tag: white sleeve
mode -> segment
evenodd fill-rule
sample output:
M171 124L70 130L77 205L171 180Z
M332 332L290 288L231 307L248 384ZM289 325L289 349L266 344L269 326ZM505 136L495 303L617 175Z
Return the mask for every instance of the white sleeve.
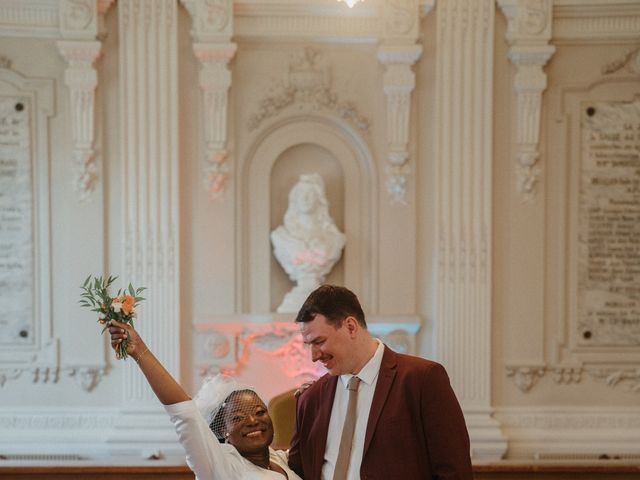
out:
M185 450L187 463L195 474L198 480L227 480L235 478L242 478L242 463L235 448L229 445L220 444L199 412L194 402L190 400L170 405L164 405L166 411L169 415L177 433L181 444Z

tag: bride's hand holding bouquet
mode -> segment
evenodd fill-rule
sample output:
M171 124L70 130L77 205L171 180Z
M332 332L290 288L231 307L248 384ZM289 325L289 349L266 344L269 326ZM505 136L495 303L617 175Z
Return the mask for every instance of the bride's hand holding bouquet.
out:
M136 307L144 298L139 295L146 289L144 287L135 289L130 283L126 289L119 289L115 296L111 296L108 289L118 277L109 276L106 280L102 277L94 277L88 276L81 288L83 292L79 302L81 306L89 308L98 314L98 322L104 326L102 333L112 325L122 330L122 334L114 346L114 336L112 331L112 346L116 351L117 358L125 359L136 351L137 344L142 342L133 328L128 329L135 334L135 340L126 334L125 325L134 326L134 320L137 316ZM139 354L136 359L142 356Z

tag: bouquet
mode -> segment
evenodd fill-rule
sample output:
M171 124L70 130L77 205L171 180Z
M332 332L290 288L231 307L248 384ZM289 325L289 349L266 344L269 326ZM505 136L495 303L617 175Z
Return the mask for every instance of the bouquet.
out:
M136 309L137 306L144 298L139 295L146 289L144 287L135 289L130 283L127 289L119 289L116 295L113 298L109 292L109 288L118 277L109 276L106 280L101 277L93 277L89 275L81 287L83 291L79 302L81 306L89 308L94 312L98 312L98 322L104 326L102 333L108 328L107 324L110 320L114 320L134 326L134 320L137 316ZM126 359L128 356L126 348L130 339L126 338L118 345L116 352L117 358Z

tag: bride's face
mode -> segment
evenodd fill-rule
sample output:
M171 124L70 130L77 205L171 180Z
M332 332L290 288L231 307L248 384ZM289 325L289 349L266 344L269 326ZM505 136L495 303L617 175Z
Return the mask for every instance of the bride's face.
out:
M316 210L318 203L318 195L315 188L309 186L301 185L296 188L293 197L295 205L299 213L308 214Z
M255 392L243 391L232 396L225 407L226 416L225 425L227 442L235 446L242 455L262 450L271 444L274 434L272 421L266 406Z

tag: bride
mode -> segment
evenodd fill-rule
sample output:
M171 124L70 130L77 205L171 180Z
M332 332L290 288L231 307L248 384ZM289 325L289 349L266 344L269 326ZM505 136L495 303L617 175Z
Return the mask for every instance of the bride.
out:
M124 339L129 339L126 349L127 354L134 359L171 419L187 456L187 463L199 480L303 480L287 466L287 452L270 448L274 433L273 424L266 405L252 388L238 384L234 379L219 375L206 382L193 401L147 347L140 336L131 325L112 320L107 325L111 340L111 346L115 351Z

